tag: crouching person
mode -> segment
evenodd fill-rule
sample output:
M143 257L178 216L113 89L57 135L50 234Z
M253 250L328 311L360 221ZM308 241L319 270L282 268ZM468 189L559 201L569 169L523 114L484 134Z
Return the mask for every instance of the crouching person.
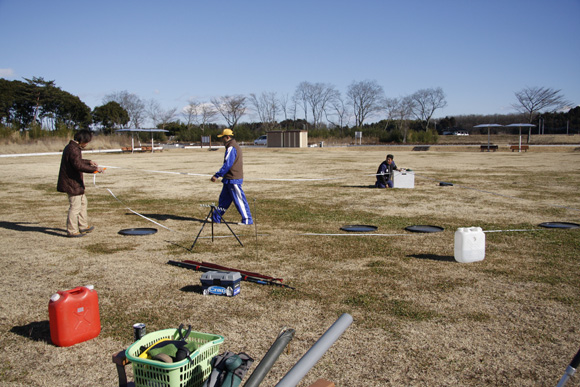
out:
M376 179L375 188L393 188L394 184L394 178L393 171L400 171L404 168L398 169L394 161L394 157L392 154L388 154L385 161L382 162L379 167L376 174Z

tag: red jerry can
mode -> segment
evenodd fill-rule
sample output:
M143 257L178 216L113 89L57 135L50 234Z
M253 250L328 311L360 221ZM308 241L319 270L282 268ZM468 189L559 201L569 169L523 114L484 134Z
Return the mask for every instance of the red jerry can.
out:
M51 339L56 346L67 347L94 338L99 335L101 329L98 302L98 296L92 285L90 285L63 291L59 291L51 296L49 303L49 320Z

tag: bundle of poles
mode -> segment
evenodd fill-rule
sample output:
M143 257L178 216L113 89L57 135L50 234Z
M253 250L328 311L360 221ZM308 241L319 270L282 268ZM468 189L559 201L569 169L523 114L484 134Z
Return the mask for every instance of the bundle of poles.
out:
M224 266L207 262L199 262L190 260L178 261L170 261L166 262L171 265L188 269L205 272L212 271L220 271L239 272L242 280L259 284L270 285L293 289L295 288L282 283L283 279L257 273Z

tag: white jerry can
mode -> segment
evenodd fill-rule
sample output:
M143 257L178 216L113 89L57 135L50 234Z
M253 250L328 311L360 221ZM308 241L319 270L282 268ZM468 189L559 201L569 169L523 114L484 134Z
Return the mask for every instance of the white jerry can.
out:
M454 252L455 260L462 263L466 263L480 261L485 258L485 235L480 227L470 227L468 228L458 228L455 233Z

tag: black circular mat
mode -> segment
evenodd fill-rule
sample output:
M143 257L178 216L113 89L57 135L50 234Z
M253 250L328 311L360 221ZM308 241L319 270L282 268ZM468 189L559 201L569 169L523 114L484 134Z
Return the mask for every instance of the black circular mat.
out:
M405 227L405 230L413 232L425 233L429 233L440 232L444 230L444 228L442 227L430 225L416 225L412 226L409 226Z
M547 228L565 228L563 229L579 228L580 226L580 225L575 223L561 222L545 222L540 224L539 225L539 226Z
M366 225L348 225L340 228L341 230L351 232L369 232L376 231L377 227L376 226Z
M134 236L147 235L153 234L157 232L157 229L153 228L131 228L127 229L124 229L119 231L118 233L122 235L130 235Z

